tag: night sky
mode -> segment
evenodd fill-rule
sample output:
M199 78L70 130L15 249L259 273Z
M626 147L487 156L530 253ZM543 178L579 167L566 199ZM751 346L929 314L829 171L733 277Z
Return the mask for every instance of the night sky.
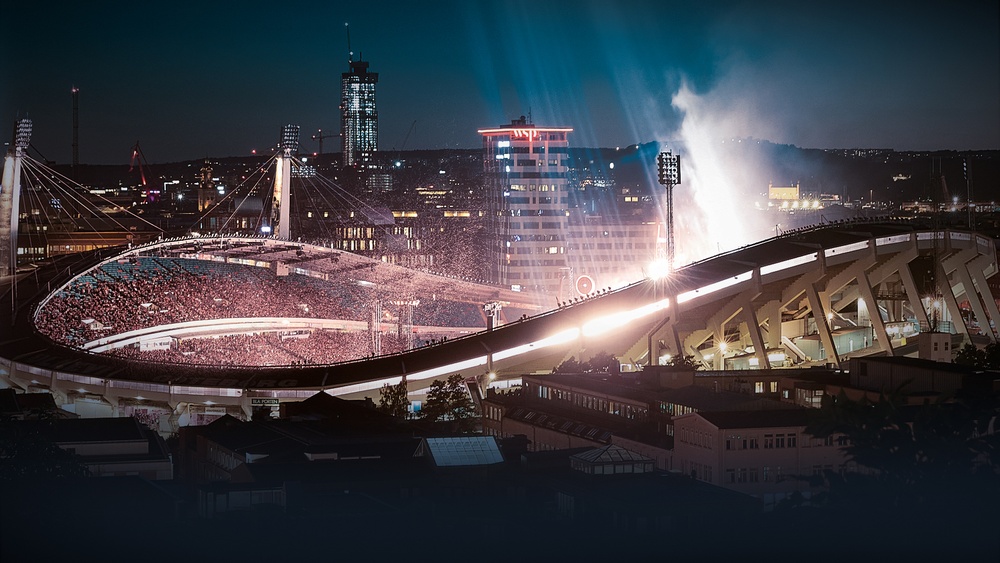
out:
M695 134L709 138L752 137L809 148L879 147L912 150L1000 148L1000 8L995 0L942 3L904 2L800 2L532 1L374 1L353 2L63 3L8 2L1 9L3 55L0 64L0 109L8 132L19 114L34 120L33 145L47 158L63 164L71 160L72 122L71 86L80 87L80 160L86 164L128 163L131 146L138 140L151 163L268 151L285 122L301 125L304 151L319 148L308 138L316 129L337 133L341 73L349 69L345 22L350 22L351 46L379 75L380 150L479 147L477 128L504 124L529 111L536 124L574 127L571 145L612 147ZM338 139L325 140L324 152L340 151Z

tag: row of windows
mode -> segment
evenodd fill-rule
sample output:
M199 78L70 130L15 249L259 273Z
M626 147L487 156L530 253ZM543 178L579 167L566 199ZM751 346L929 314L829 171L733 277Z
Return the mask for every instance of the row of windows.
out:
M529 216L556 216L563 217L567 216L567 211L564 209L536 209L511 208L507 210L512 217Z
M765 449L795 448L797 444L797 435L794 433L789 433L787 434L764 434L763 446Z
M519 280L523 279L526 280L535 279L539 280L544 279L559 279L553 272L512 272L507 275L509 280Z
M559 192L559 185L537 184L511 184L509 187L509 191L513 192L518 191L522 191Z
M677 436L678 440L684 443L694 446L708 449L712 449L711 439L711 435L707 433L694 430L687 427L682 427L678 430L679 434Z
M511 267L533 267L546 266L565 267L566 263L565 260L510 260L507 264ZM547 275L547 279L555 279L553 278L549 278Z
M673 416L678 416L694 412L698 410L688 406L667 402L660 402L659 405L661 414L662 413Z
M508 177L512 179L566 179L566 172L509 172Z
M558 197L508 197L507 200L509 205L545 204L558 204L560 202ZM566 203L566 198L562 198L562 203Z
M655 235L655 232L650 230L640 231L614 231L604 230L600 232L589 231L583 232L572 232L567 235L568 238L601 238L605 237L622 238L628 237L631 238L637 238L650 237Z
M551 166L558 166L562 165L568 167L568 161L560 161L556 159L518 159L515 164L520 167Z
M487 404L485 405L484 414L487 419L495 420L499 421L502 417L502 412L500 408L496 406Z
M604 397L595 396L580 392L574 393L570 391L539 384L537 394L539 398L569 402L579 407L629 419L645 418L648 414L648 409L644 406L636 405L608 399Z
M581 243L583 244L571 243L566 246L571 249L591 249L595 248L608 249L612 248L621 250L642 249L647 249L647 243L616 242L618 243ZM654 247L654 245L650 243L650 248Z
M797 448L797 433L787 433L779 434L773 433L771 434L764 434L763 443L764 449ZM760 449L761 443L757 435L752 436L728 435L725 441L725 450L732 450Z
M534 147L524 146L517 146L511 147L511 152L515 154L527 154L529 153L542 154L546 153L546 145L539 145ZM548 147L547 153L551 154L568 154L568 147Z
M541 248L535 248L519 245L516 249L516 254L521 255L529 255L534 253L541 254L563 254L566 250L560 246L548 246Z
M769 389L770 393L778 393L778 382L776 381L764 382L766 381L755 381L755 393L761 394L765 392L765 384L767 384L766 388Z

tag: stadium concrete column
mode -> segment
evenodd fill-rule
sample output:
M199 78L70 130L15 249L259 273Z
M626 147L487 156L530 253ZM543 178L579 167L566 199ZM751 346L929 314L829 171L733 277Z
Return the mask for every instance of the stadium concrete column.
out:
M826 352L826 359L838 369L840 366L840 358L834 342L828 320L829 298L822 299L814 284L807 284L805 290L810 309L813 315L815 323Z
M853 294L855 300L859 297L863 299L869 308L869 317L883 351L885 351L891 356L894 352L878 307L873 288L887 280L902 270L907 270L910 262L920 255L914 240L912 245L906 250L898 253L886 262L870 271L867 263L860 262L848 270L856 279L856 289L852 292L844 292ZM835 306L833 310L840 310L839 306Z
M990 318L987 314L979 294L977 292L967 267L968 262L975 258L978 254L977 250L973 248L962 251L945 259L942 265L946 271L953 270L957 281L961 283L964 294L979 322L983 334L987 335L991 342L996 342L996 337L990 325ZM995 322L1000 322L1000 318L995 318Z
M760 325L753 304L751 300L747 300L743 307L744 320L751 340L754 346L754 351L757 358L759 369L770 369L770 365L766 348L761 334Z
M996 325L995 330L1000 330L1000 308L997 304L990 291L985 272L988 268L992 273L996 273L997 267L995 256L997 251L991 246L989 254L982 254L969 263L969 272L973 281L983 296L983 301L986 308L987 312Z
M908 264L906 267L900 268L899 272L900 280L909 301L912 311L921 327L930 326L929 318L925 309L911 271Z
M768 324L767 333L767 347L771 349L780 347L781 343L781 302L775 299L767 302L764 306L760 308L759 318L767 319Z
M961 314L961 312L952 283L941 259L936 262L936 274L938 289L942 296L945 308L953 325L958 332L963 335L964 342L968 343L971 342L969 330L968 326Z
M889 356L894 356L894 351L879 310L878 305L867 274L863 270L857 274L857 281L861 295L864 299L869 312L869 318L871 321L881 348Z
M725 334L725 323L715 325L712 330L714 347L713 356L713 369L718 370L724 369L725 352L728 348L728 343Z
M639 341L623 355L629 358L640 356L645 352L647 356L647 365L659 365L659 359L664 348L672 355L682 358L686 355L675 323L676 313L668 312L666 317L650 330L645 341Z

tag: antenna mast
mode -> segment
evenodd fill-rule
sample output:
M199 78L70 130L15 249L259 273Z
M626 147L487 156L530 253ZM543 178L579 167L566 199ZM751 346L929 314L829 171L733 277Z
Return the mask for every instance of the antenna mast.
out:
M74 178L78 180L79 156L79 141L78 137L79 129L79 89L75 85L71 87L72 101L72 171Z
M345 21L345 25L347 36L347 44L349 55L349 63L353 61L353 52L351 49L350 33L349 28L349 23Z

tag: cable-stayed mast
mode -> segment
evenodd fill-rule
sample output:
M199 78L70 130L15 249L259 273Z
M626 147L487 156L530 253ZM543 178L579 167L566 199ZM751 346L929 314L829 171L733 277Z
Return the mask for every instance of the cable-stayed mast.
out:
M272 201L270 231L279 238L286 240L290 238L290 198L291 162L294 155L298 152L300 126L290 124L283 127L279 149L279 153L276 159L275 178Z
M19 119L16 127L13 152L6 154L0 194L0 276L13 275L16 271L20 188L22 159L26 154L29 146L32 129L32 123L30 119Z

